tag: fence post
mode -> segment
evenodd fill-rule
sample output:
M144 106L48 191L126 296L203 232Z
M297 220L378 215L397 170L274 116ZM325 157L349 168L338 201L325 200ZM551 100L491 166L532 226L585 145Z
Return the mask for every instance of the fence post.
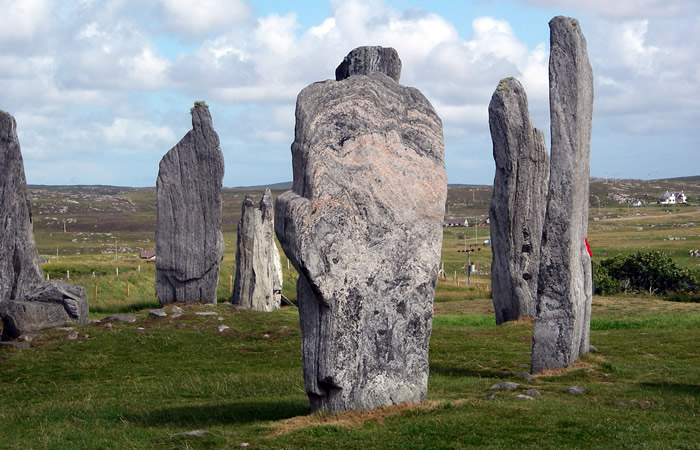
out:
M98 288L96 283L94 286L94 299L97 300L98 292Z
M119 275L119 269L117 266L116 271L116 277L120 276Z
M70 280L70 274L68 269L66 272L67 273L66 278L68 280Z
M233 290L233 276L231 275L229 275L229 294L232 294Z

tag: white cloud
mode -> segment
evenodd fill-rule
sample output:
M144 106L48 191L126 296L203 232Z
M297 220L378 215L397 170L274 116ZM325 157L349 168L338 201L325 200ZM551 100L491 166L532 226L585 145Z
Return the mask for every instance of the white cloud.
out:
M200 37L224 30L237 24L243 23L251 19L251 9L245 0L160 0L164 12L167 25L175 32L192 37Z
M175 137L173 132L168 126L157 125L152 122L118 117L114 119L112 123L108 125L98 125L100 137L109 145L115 147L121 147L129 149L156 149L160 151L164 148L175 145L179 139Z
M49 0L0 0L0 7L0 48L5 44L20 41L31 41L39 34L49 28L49 13L52 2Z
M661 17L672 17L691 14L697 14L700 10L700 6L696 0L617 0L613 1L607 0L524 0L525 4L542 7L563 9L570 9L576 11L593 13L602 17L619 19Z

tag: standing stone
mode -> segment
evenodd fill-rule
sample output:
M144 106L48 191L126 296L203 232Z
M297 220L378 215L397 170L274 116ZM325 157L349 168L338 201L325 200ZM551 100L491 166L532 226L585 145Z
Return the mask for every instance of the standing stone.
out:
M302 335L303 372L312 410L362 410L425 399L429 372L428 347L432 324L434 293L441 251L442 223L447 190L441 120L427 99L416 89L403 87L388 75L399 73L396 67L379 66L384 71L315 83L302 90L297 99L295 139L292 146L294 187L276 200L275 230L284 250L300 274L297 289ZM368 49L356 49L350 55L372 54Z
M181 141L164 156L160 163L157 181L156 274L156 291L161 305L177 302L188 302L215 303L220 263L223 257L224 248L221 230L221 189L224 170L223 156L208 107L204 102L196 102L191 111L193 129L186 134Z
M282 272L279 253L274 238L274 212L271 191L267 188L257 208L250 196L246 196L243 203L241 218L238 225L237 247L236 254L236 275L231 302L236 305L260 311L272 311L281 308Z
M589 351L589 338L592 289L591 261L585 246L588 222L589 163L593 97L593 77L587 54L586 43L577 20L560 16L550 20L550 44L551 50L549 68L551 128L551 163L546 215L543 233L536 318L533 332L532 373L568 366L576 361L579 355Z
M492 253L492 297L497 324L525 317L535 317L541 236L544 218L547 189L547 177L549 160L542 131L533 128L530 119L526 94L520 82L514 78L507 78L500 81L489 105L489 119L496 170L490 206L490 221Z
M0 303L7 300L23 298L30 286L43 280L42 273L32 231L32 223L31 206L26 193L26 182L20 146L16 131L16 122L13 116L0 110Z

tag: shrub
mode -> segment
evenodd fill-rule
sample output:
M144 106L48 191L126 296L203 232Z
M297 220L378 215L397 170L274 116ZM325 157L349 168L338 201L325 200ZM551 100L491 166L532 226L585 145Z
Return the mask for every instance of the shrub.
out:
M665 294L673 292L698 292L699 279L698 274L687 269L680 268L669 256L657 251L639 252L626 256L618 256L604 260L598 265L594 266L594 286L596 294L609 294L625 291L646 291L650 293Z

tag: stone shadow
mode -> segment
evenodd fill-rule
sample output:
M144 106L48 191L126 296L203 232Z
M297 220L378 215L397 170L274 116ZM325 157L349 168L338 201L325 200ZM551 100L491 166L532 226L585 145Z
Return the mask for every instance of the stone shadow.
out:
M255 422L260 421L276 421L309 414L309 405L306 399L298 401L286 400L267 400L253 401L247 399L239 401L213 404L171 407L151 410L140 414L126 414L122 417L129 421L147 426L180 426L192 428L205 428L212 425Z

